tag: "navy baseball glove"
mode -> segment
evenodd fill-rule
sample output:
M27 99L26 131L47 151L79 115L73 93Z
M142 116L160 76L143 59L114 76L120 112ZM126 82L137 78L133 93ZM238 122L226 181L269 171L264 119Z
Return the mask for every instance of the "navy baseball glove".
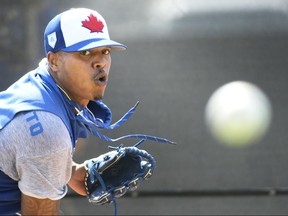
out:
M124 147L121 144L118 148L111 147L113 150L96 158L86 161L85 163L87 171L85 178L85 185L89 202L100 205L113 202L115 198L118 198L122 196L128 191L132 191L136 189L141 181L149 179L152 176L156 163L155 159L145 150L140 150L137 146L141 143L139 143L131 147Z

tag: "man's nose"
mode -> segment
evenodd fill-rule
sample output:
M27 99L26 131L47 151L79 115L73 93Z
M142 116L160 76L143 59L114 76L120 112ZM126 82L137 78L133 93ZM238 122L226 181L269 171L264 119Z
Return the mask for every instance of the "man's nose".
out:
M105 60L103 59L101 60L97 60L92 63L92 65L93 69L103 69L106 65Z

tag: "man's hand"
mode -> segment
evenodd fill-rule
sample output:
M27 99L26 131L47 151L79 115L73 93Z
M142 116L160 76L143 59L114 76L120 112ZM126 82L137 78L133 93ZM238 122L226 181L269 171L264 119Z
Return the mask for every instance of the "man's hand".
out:
M86 172L85 166L83 162L83 164L76 164L75 161L72 167L72 173L70 181L68 183L69 187L75 191L77 193L83 196L85 196L87 195L84 183L84 179Z

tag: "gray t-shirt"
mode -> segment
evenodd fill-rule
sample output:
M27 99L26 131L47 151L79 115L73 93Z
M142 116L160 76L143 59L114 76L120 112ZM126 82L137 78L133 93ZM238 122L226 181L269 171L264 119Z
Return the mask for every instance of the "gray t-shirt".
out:
M25 113L20 113L4 128L0 132L0 169L10 177L15 180L19 181L18 185L22 193L34 197L42 199L47 198L54 200L62 199L67 193L67 184L71 176L72 168L72 146L70 136L68 131L61 119L52 113L41 111L32 111Z

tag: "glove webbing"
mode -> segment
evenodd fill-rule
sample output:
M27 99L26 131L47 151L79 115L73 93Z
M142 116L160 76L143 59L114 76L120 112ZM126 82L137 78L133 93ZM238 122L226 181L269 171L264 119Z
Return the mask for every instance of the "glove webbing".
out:
M138 149L137 146L138 146L146 140L144 139L141 140L141 141L136 144L132 147L125 147L125 152L132 155L138 155L143 157L147 159L152 166L153 169L156 165L156 162L154 158L147 152L143 150ZM124 145L119 145L121 146L114 148L116 147L109 146L110 149L114 149L118 151L120 151L123 146Z

